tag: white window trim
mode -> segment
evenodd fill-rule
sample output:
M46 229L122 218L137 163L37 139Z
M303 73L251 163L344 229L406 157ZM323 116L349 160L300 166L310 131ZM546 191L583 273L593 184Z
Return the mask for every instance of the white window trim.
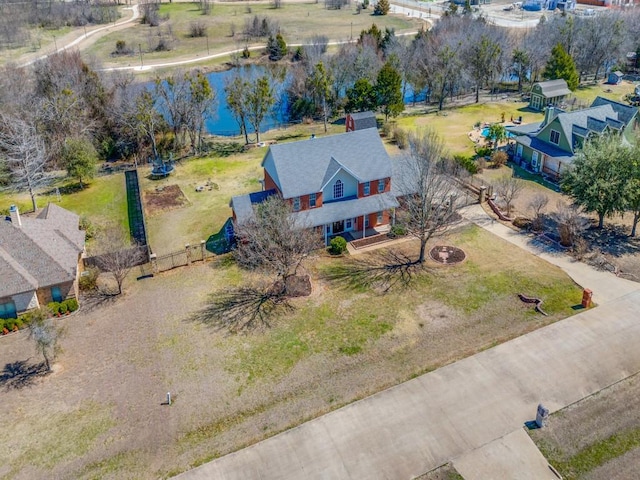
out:
M368 196L370 195L371 187L370 182L364 182L363 187L363 192L364 196Z
M559 145L560 139L560 132L552 129L550 132L550 136L549 138L551 143L555 145ZM553 134L556 133L557 135L557 142L554 142L553 139Z
M380 193L384 192L385 186L385 181L386 180L382 179L378 181L378 193Z
M317 204L317 197L316 193L313 193L309 194L309 207L311 208L315 208ZM313 202L312 200L313 198Z
M293 210L296 211L300 211L301 209L301 201L300 197L294 197L293 202Z
M344 183L339 179L334 183L333 188L333 195L334 199L343 198L344 194ZM338 187L339 186L340 195L337 195Z

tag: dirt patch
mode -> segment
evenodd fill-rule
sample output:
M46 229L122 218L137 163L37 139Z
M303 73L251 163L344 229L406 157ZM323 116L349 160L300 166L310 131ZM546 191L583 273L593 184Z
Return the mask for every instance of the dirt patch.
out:
M592 451L594 456L601 454L603 450L598 445L614 436L640 430L640 406L637 401L640 396L640 377L635 375L620 382L566 408L550 416L547 426L543 429L530 431L531 437L546 455L548 459L566 479L585 478L592 480L627 479L636 477L640 455L640 447L633 448L625 453L599 465L595 462L596 467L587 472L578 472L568 467L562 468L571 458L582 455L586 452ZM593 461L593 455L582 459L582 465Z
M416 478L416 480L463 480L463 478L455 469L452 464L448 464L440 467Z
M189 205L189 202L179 186L174 184L175 185L170 185L159 187L152 191L144 191L143 195L145 208L148 215L152 215L179 208Z

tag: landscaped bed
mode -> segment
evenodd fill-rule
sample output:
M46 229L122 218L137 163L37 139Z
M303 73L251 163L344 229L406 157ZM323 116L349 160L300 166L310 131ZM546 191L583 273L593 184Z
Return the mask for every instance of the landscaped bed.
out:
M227 287L261 279L256 273L241 271L226 257L128 285L126 296L92 308L87 303L77 315L59 320L68 327L56 373L27 382L29 388L2 390L5 413L0 419L0 439L6 447L0 453L0 476L27 478L50 477L75 478L155 478L167 476L232 451L360 398L575 313L571 307L580 302L581 290L558 269L476 227L466 225L431 243L463 248L468 257L462 264L442 266L428 260L427 270L417 276L412 286L379 295L372 289L323 280L323 275L348 258L332 259L323 252L307 265L313 281L312 296L291 300L295 310L272 320L272 329L233 337L208 327L199 313L210 295ZM17 334L0 341L0 368L18 361L37 362L27 335ZM516 297L520 291L544 299L548 318L536 313ZM396 252L416 256L419 247L414 240L395 245ZM162 405L169 390L172 394L173 406Z

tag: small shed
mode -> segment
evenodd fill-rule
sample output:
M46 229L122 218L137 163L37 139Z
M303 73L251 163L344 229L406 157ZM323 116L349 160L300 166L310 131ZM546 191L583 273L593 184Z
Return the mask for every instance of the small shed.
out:
M561 104L567 96L571 93L564 78L535 83L532 87L529 107L535 110L541 111L546 107L550 105L557 106Z
M375 113L371 111L363 112L351 113L347 114L345 121L346 128L346 132L355 131L370 128L377 128L377 123Z
M622 81L624 74L620 71L609 72L607 83L609 84L616 85L622 82Z

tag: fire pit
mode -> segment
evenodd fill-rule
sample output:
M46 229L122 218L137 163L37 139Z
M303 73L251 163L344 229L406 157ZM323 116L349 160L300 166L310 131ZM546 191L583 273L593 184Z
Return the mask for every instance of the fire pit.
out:
M466 257L465 252L461 249L456 247L443 245L445 246L436 246L431 249L429 253L430 258L435 261L439 263L448 265L455 264L462 262Z

